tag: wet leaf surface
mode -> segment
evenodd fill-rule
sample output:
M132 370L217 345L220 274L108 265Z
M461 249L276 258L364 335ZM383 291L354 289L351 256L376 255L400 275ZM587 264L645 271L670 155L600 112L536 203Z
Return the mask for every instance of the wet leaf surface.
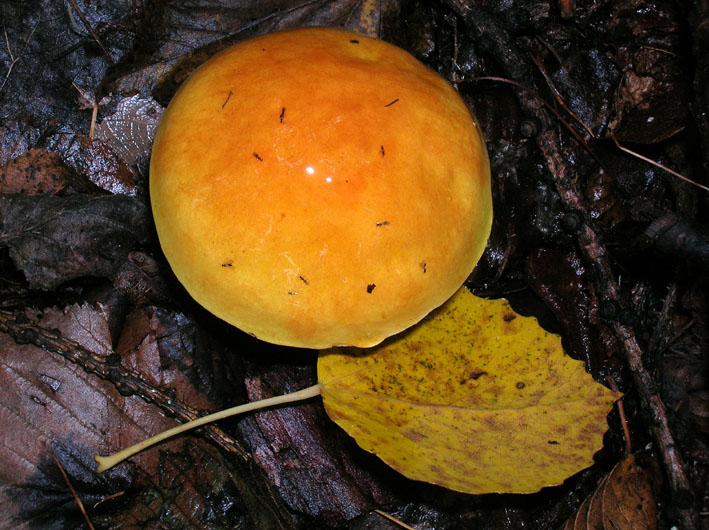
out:
M619 347L617 341L599 315L599 300L592 288L588 288L587 272L582 264L574 255L564 254L550 250L542 250L529 256L528 270L533 271L530 284L539 297L543 299L563 328L563 336L567 342L569 350L576 357L587 360L593 368L598 368L592 363L603 362L618 352ZM598 359L593 354L600 350L605 352L604 358Z
M0 502L4 506L2 526L13 527L21 521L35 528L63 528L81 524L82 520L73 498L52 458L53 453L68 475L95 523L108 527L143 528L166 523L187 528L235 527L251 519L244 512L244 488L238 473L213 446L197 438L189 437L164 444L158 451L140 456L132 464L101 475L96 474L93 456L96 450L111 451L124 444L129 444L172 425L173 421L138 396L122 396L111 383L97 380L72 363L34 346L14 344L6 334L0 334L0 347L3 351L2 370L1 420L7 429L0 448L6 465L1 473L3 485ZM224 384L214 380L227 374L201 362L207 352L197 345L193 350L193 366L185 366L181 359L171 357L175 340L189 342L197 337L186 327L176 330L172 317L146 310L127 315L116 349L126 366L137 370L157 388L168 387L179 389L175 397L211 411L217 404L199 388L207 388L210 393ZM82 305L30 315L29 319L47 328L59 330L64 338L76 341L99 358L115 357L109 330L109 316L104 306ZM268 515L262 518L267 528ZM216 504L223 508L214 512Z
M685 127L688 109L686 103L687 88L683 70L676 59L681 53L679 23L677 8L670 3L654 4L651 9L642 9L641 3L636 0L617 2L611 10L608 27L612 39L618 43L615 48L614 61L622 71L622 78L617 89L614 103L615 115L610 130L619 139L642 143L656 143L672 136Z
M362 458L344 449L353 447L351 440L334 425L329 423L321 405L314 403L262 412L239 421L239 428L257 462L293 510L316 517L331 526L337 527L381 504L395 501L392 492L378 480L377 474L388 474L384 465L374 466L374 474L360 467ZM314 370L285 366L277 366L259 372L245 381L249 401L255 401L307 386L314 382Z
M18 269L23 271L31 287L52 290L60 284L79 277L89 276L108 277L117 269L128 253L150 237L149 214L144 204L134 199L118 196L94 197L83 195L60 197L43 196L35 197L21 194L0 196L0 240L10 251L10 256Z

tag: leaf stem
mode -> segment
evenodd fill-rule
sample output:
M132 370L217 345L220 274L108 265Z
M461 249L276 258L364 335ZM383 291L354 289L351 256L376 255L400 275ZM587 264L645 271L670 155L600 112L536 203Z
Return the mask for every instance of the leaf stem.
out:
M99 464L98 469L99 473L107 470L147 448L178 434L212 422L243 413L279 405L306 400L321 394L321 387L319 383L301 390L287 394L240 405L202 417L167 430L120 451L107 456L96 455L95 459Z

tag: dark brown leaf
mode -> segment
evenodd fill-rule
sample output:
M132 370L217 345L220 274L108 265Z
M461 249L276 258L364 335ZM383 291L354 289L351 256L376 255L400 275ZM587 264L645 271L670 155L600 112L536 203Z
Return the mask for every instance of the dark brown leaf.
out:
M166 278L170 277L170 273L164 263L157 261L145 253L139 251L129 252L126 260L121 263L118 269L111 277L115 289L127 298L133 303L138 305L150 302L164 302L170 299L171 295Z
M148 14L160 19L161 23L146 26L145 31L153 33L160 30L159 42L141 53L131 54L111 72L111 77L105 80L107 90L120 93L132 93L148 90L155 94L158 101L165 105L179 85L193 69L207 58L230 44L255 35L306 25L341 26L378 36L384 21L398 14L400 0L390 0L377 3L376 7L369 2L361 2L357 0L343 0L336 2L321 0L306 2L298 0L269 0L234 4L197 4L186 6L178 4L163 4L160 13L148 9Z
M174 425L173 421L138 396L122 396L111 383L99 380L62 358L31 345L16 345L7 334L0 333L0 350L3 354L0 370L0 422L6 435L0 440L0 450L4 464L0 470L0 527L7 528L22 522L45 528L64 528L80 524L82 519L75 503L51 456L51 451L63 467L92 519L104 527L145 528L167 518L180 528L236 527L244 523L243 511L248 489L223 455L202 439L187 436L162 445L158 450L141 454L130 464L103 475L97 475L92 454L109 452ZM192 377L180 363L162 359L158 342L172 336L147 313L137 313L128 317L120 344L134 354L125 361L138 368L158 386L176 388L176 396L213 410L214 403L188 382ZM104 308L83 305L70 307L62 311L50 310L27 317L45 328L57 328L64 338L77 341L102 359L111 353L108 317ZM262 522L253 521L254 527L273 528L269 514L264 514ZM184 339L190 334L179 332Z
M16 267L23 271L31 287L51 290L66 281L85 276L107 277L117 269L132 249L149 241L150 227L150 217L144 204L133 198L118 196L93 197L84 195L64 197L18 195L0 195L0 245L10 249L10 255Z
M680 42L680 14L671 3L657 3L646 9L640 0L626 0L615 3L608 27L612 40L616 42L615 60L622 70L622 78L616 91L614 106L616 113L609 128L617 139L637 143L655 143L669 138L687 126L688 107L686 103L687 77L681 62L677 60L681 53Z
M529 256L527 267L533 289L546 303L551 309L564 330L563 335L568 342L568 349L580 358L585 359L594 370L600 367L606 358L617 352L618 345L616 340L598 317L598 309L599 301L592 287L588 286L586 278L587 273L583 265L574 255L561 253L549 250L541 250Z

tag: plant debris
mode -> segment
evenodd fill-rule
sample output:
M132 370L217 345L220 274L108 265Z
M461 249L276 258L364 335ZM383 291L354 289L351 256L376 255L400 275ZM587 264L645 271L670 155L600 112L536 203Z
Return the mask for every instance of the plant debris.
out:
M311 352L285 353L226 326L192 302L165 265L150 219L146 162L154 120L195 66L224 47L254 35L301 25L341 25L399 44L448 78L472 107L485 134L493 171L495 218L488 249L467 284L477 294L509 298L514 310L561 334L568 355L583 362L598 382L613 381L622 392L627 432L634 449L650 445L661 465L647 468L652 482L662 476L655 507L659 527L704 528L709 510L709 441L707 359L709 308L706 256L709 193L618 148L618 144L703 186L709 185L709 75L707 10L698 0L683 4L634 0L583 2L490 1L280 2L204 2L188 9L175 3L65 2L8 2L3 5L0 45L0 335L0 425L6 465L0 475L0 526L77 526L87 523L51 454L56 456L95 528L133 521L134 527L364 528L389 524L373 511L379 509L416 528L559 528L572 517L625 456L625 441L618 414L609 415L610 430L595 465L555 487L530 495L467 495L405 479L365 452L329 422L318 404L268 411L210 427L171 442L106 475L96 475L91 456L218 408L313 384L315 359Z

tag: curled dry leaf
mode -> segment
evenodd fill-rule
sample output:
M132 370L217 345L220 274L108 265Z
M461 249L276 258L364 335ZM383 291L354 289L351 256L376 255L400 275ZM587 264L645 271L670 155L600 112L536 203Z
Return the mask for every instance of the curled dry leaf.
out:
M585 499L576 514L567 520L561 530L614 530L618 529L637 530L654 530L658 527L656 504L661 475L657 461L646 453L642 452L624 457L603 480L595 491Z
M373 350L338 348L322 352L318 362L318 373L327 414L355 438L359 445L375 454L407 477L444 486L450 489L477 494L496 492L530 493L554 485L593 463L593 454L602 447L602 437L607 428L606 415L619 395L594 382L581 363L564 355L559 337L540 329L535 319L518 316L504 300L482 300L463 289L419 326Z

